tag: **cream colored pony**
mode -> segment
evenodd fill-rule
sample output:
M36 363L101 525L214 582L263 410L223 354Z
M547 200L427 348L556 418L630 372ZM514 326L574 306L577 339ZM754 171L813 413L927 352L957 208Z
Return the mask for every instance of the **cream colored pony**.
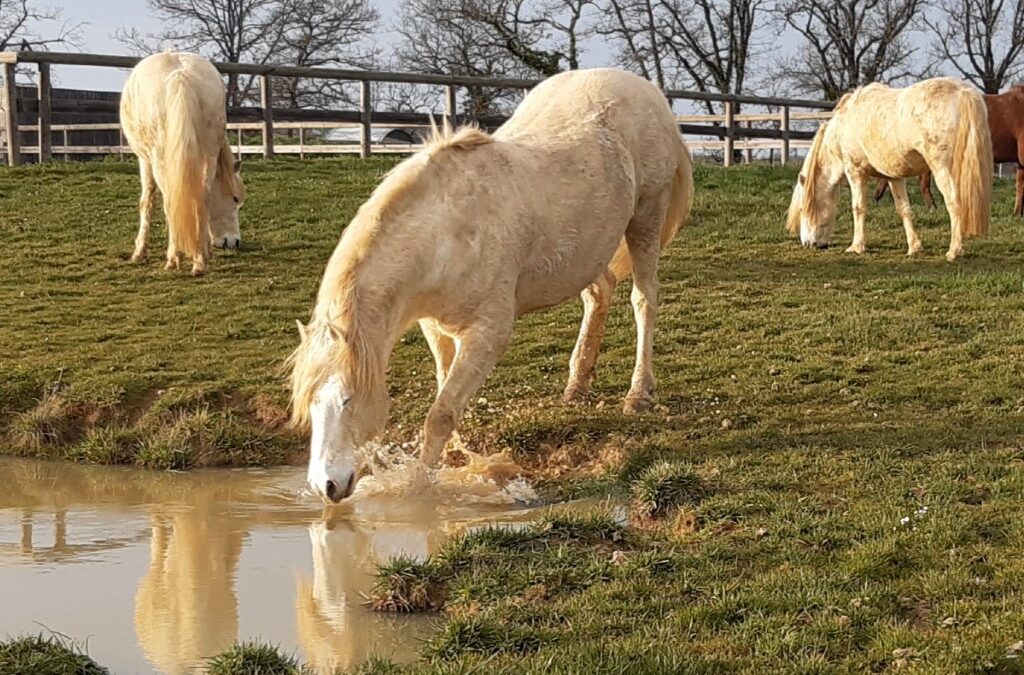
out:
M168 227L167 269L179 268L179 251L192 258L194 275L205 272L211 244L238 249L241 240L238 221L238 210L245 197L244 187L226 137L225 87L218 71L209 61L195 54L167 52L146 57L132 71L123 90L120 106L121 127L138 159L143 192L139 204L140 224L132 260L137 262L145 258L156 187L161 190Z
M788 212L788 230L793 234L799 233L804 246L826 247L831 243L840 181L845 177L851 187L854 219L854 238L847 252L865 252L865 219L869 193L868 181L875 176L888 180L906 233L909 256L921 252L922 245L912 223L904 179L931 170L948 207L951 224L951 242L946 256L951 262L962 254L962 238L984 234L988 231L992 181L992 150L985 103L981 94L962 82L947 78L932 78L900 90L876 83L858 89L839 100L832 119L821 126L804 161Z
M692 192L692 165L669 105L657 87L634 75L609 68L562 73L540 84L526 97L511 119L492 136L474 129L447 130L389 174L346 229L326 268L309 328L300 327L301 344L293 355L292 396L294 422L311 424L311 452L308 479L315 492L335 502L351 494L362 466L359 448L381 432L389 415L385 372L394 343L411 324L418 321L436 360L438 393L425 421L420 458L435 466L466 405L506 349L517 316L556 305L582 293L586 311L566 390L571 398L583 394L590 383L613 285L633 272L632 298L638 334L636 364L624 409L637 412L651 406L655 384L652 368L653 333L658 302L657 264L660 253L689 214Z

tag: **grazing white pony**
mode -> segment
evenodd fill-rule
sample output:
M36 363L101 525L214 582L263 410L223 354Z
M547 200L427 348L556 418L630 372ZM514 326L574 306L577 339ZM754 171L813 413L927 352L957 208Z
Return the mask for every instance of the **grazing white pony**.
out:
M468 402L505 351L516 317L583 295L586 310L567 391L584 392L591 376L613 284L633 272L632 297L638 336L636 364L624 409L637 412L651 406L655 384L652 368L653 333L658 302L657 265L659 255L689 214L692 195L692 163L666 99L652 83L614 68L565 72L540 84L525 98L511 119L492 136L472 128L442 131L422 150L396 167L363 205L343 235L326 268L308 329L299 324L302 341L292 357L292 405L295 424L311 423L310 486L323 497L335 502L351 494L364 462L358 449L381 432L389 415L385 371L396 339L418 321L436 361L438 394L425 420L420 459L434 467Z
M137 262L145 258L156 187L161 190L168 228L167 269L179 268L179 252L192 258L194 275L205 272L211 244L238 249L241 241L237 212L245 197L244 187L226 135L225 87L218 71L209 61L195 54L166 52L146 57L132 70L121 95L120 118L124 134L138 158L142 191L139 204L140 224L132 260Z
M788 229L793 235L799 232L803 246L827 247L831 243L840 181L845 177L851 187L854 222L854 239L847 252L864 253L866 245L865 227L869 180L878 176L889 181L897 210L905 228L909 256L919 253L923 247L910 219L912 214L904 180L930 169L946 202L951 222L951 241L946 257L952 262L962 254L962 238L985 234L989 228L993 161L986 105L981 94L962 82L948 78L932 78L899 90L880 84L870 84L844 96L836 106L833 117L819 129L803 164L788 213Z

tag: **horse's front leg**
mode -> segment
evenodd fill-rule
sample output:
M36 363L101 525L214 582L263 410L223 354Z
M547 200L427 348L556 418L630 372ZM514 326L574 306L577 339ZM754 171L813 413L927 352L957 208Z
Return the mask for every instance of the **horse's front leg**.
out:
M852 244L847 248L845 252L861 254L865 252L866 248L865 225L868 199L867 194L867 178L858 174L848 173L847 175L851 190L852 200L852 207L854 222L854 235ZM889 187L892 188L892 182Z
M139 159L139 172L142 191L139 203L139 210L140 224L135 243L134 251L131 258L132 262L140 262L146 257L150 227L156 189L156 182L150 163L140 154Z
M908 196L905 181L894 179L891 183L892 192L897 211L902 221L906 234L908 249L907 255L912 256L922 251L922 245L920 239L913 226L912 219L912 210Z
M436 465L468 402L484 381L508 346L514 315L513 311L499 311L481 318L458 336L458 350L436 399L428 412L424 426L424 438L419 459L429 466Z

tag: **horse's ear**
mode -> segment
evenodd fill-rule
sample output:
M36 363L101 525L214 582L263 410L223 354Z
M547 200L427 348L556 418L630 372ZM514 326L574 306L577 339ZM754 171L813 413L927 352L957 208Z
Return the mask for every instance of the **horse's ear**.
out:
M233 165L233 169L236 174L239 174L241 170L242 164L242 160L238 159L236 160L235 160Z
M300 320L296 319L296 323L300 337L301 341L304 342L308 339L308 332L306 326L304 326Z
M798 177L799 183L802 188L806 184L806 180L805 176L802 173L798 175Z
M341 333L337 327L332 323L327 323L328 330L331 337L335 342L340 341L342 337Z

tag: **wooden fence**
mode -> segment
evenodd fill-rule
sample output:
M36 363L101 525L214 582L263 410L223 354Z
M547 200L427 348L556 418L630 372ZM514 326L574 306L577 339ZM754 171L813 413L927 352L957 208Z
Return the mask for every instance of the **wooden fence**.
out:
M214 64L222 74L251 75L259 79L260 107L229 107L229 128L237 154L259 154L267 158L283 153L300 154L357 153L362 157L385 152L408 152L416 146L391 146L372 143L374 127L429 127L432 121L429 115L374 111L371 98L373 84L390 82L444 87L444 119L453 123L471 121L491 129L505 120L500 117L470 117L456 113L457 92L462 86L527 91L539 80L486 78L481 77L225 63ZM117 113L117 101L55 100L51 92L51 65L131 68L140 60L136 57L52 52L0 52L0 66L3 70L3 88L0 104L8 164L20 164L24 155L36 156L40 162L50 161L54 154L67 156L129 153L123 139L116 145L72 145L68 134L86 131L120 131L116 123L84 124L54 124L54 113ZM795 148L808 146L817 122L830 116L833 102L670 90L664 92L670 101L682 100L722 104L722 115L677 115L681 132L688 135L688 145L694 150L720 151L727 167L734 162L739 152L749 163L757 150L778 150L781 163L789 161ZM273 77L334 80L359 84L360 97L357 110L275 109L271 81ZM311 136L324 130L347 126L359 129L358 144L307 143ZM35 64L37 71L37 95L31 98L19 97L14 75L18 64ZM280 130L298 134L298 143L281 144L274 142ZM737 113L740 106L766 107L766 114ZM36 124L19 124L19 115L33 114ZM21 136L27 132L37 139L35 145L23 145ZM259 143L247 143L247 136L258 136ZM53 144L54 132L63 144Z

